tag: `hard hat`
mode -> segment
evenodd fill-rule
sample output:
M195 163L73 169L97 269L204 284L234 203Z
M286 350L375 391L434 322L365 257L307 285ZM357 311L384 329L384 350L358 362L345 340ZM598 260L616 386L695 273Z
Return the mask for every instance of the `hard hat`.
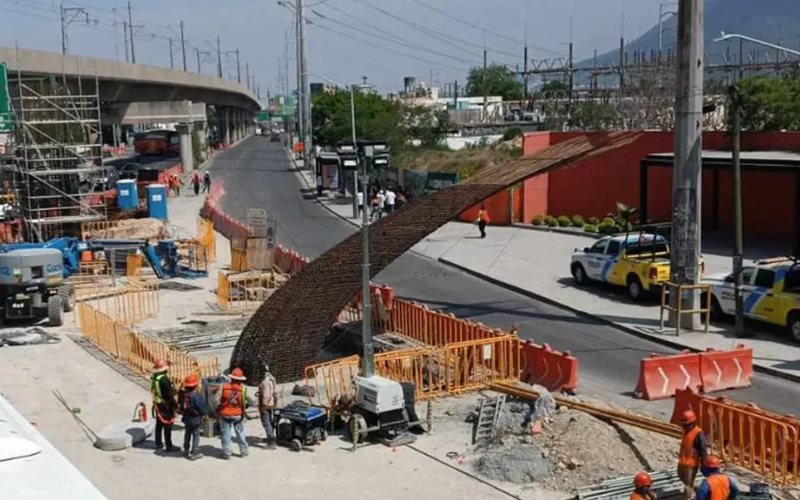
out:
M652 485L652 478L647 472L641 471L635 475L634 480L634 484L635 488L648 487Z
M695 423L697 420L696 414L691 410L687 410L683 412L681 422L684 423Z
M705 463L704 465L708 468L713 469L717 469L721 468L722 464L720 458L714 455L708 455L705 459Z
M244 376L243 371L239 368L234 368L229 375L229 376L232 380L241 381L246 381L246 377Z
M195 374L191 374L184 378L183 385L184 387L189 388L197 387L199 383L199 379L197 375Z
M168 366L167 362L163 359L157 359L154 364L152 371L154 373L159 373L164 372L168 370Z

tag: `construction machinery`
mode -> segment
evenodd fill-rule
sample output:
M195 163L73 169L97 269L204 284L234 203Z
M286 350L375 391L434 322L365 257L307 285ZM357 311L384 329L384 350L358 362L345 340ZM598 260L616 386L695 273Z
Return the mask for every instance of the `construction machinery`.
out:
M379 437L386 444L395 444L396 440L406 438L405 433L409 427L409 420L403 388L400 383L377 375L367 377L357 376L354 381L356 388L356 402L348 426L354 446L373 437Z
M278 443L289 446L293 451L300 452L304 446L316 445L327 439L327 413L325 409L320 407L311 405L308 402L297 400L282 408L275 410L273 422Z
M74 297L71 287L65 283L61 252L53 248L27 248L8 251L0 255L0 322L34 320L47 317L51 326L61 326L63 322L63 312L70 312L74 306Z

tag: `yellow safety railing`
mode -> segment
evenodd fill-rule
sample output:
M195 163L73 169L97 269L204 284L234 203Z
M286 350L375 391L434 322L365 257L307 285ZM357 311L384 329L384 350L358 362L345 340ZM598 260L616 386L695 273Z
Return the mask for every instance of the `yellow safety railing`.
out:
M91 306L108 315L122 324L131 325L145 320L156 315L159 311L160 307L158 290L160 285L157 280L150 281L138 280L133 280L116 287L106 287L82 290L82 296L76 300L90 302Z
M216 357L202 363L197 358L169 345L139 333L86 303L80 303L77 307L77 315L81 333L100 349L116 359L138 374L149 377L154 362L158 359L165 359L170 365L169 376L177 385L187 376L194 373L204 378L220 374L219 362Z
M423 343L434 346L442 346L460 342L494 338L507 334L500 330L490 328L482 324L460 319L452 314L439 311L432 311L427 306L394 298L391 313L391 331L401 334Z
M216 246L215 233L213 223L211 220L200 217L197 224L198 240L199 244L205 249L208 262L212 263L216 262Z
M686 314L701 314L703 319L705 333L708 333L709 329L712 303L711 285L707 284L676 284L668 282L663 285L661 296L660 321L660 328L664 330L665 315L665 311L676 312L676 317L675 326L676 336L680 334L682 316ZM685 293L694 293L699 290L705 306L704 308L702 303L700 308L687 310L682 308L682 299ZM671 306L669 302L669 294L676 294L676 307Z
M240 249L235 247L233 240L231 240L230 247L231 259L230 270L233 272L242 272L248 270L248 266L247 253L246 249Z
M280 286L285 282L286 278L279 274L270 272L262 273L253 271L242 273L228 273L220 270L218 277L217 294L217 304L224 311L244 311L256 309Z
M445 346L409 349L375 354L375 373L400 382L409 382L415 384L417 400L423 400L485 389L496 383L518 380L521 368L520 345L518 336L512 334L502 336L456 343ZM315 387L319 404L330 407L343 395L354 392L352 382L359 369L359 356L352 356L341 360L309 366L305 371L306 384Z
M178 265L191 271L200 272L207 272L209 261L206 248L197 242L191 241L187 242L181 242L178 246L177 250L178 254Z
M107 221L81 222L81 238L84 240L92 238L98 238L102 239L111 237L110 232L112 230L119 227L119 221Z
M84 276L93 276L110 275L111 271L109 262L105 260L94 260L92 261L80 262L79 267L79 275Z

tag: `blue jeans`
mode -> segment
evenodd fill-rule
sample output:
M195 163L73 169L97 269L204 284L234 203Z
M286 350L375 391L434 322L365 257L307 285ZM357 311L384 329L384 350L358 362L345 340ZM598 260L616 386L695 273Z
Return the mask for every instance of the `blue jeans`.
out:
M237 418L220 418L219 422L221 437L222 450L224 455L230 456L232 452L232 433L235 432L236 440L241 454L246 455L248 451L244 426L244 416Z
M261 420L263 428L264 428L267 440L271 443L275 441L275 431L273 425L273 410L265 410L261 415Z

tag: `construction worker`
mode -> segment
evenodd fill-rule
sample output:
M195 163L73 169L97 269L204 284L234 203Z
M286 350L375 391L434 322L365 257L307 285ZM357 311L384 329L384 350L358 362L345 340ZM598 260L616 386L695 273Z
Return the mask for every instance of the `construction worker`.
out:
M168 368L167 362L162 359L158 359L155 363L152 370L151 385L151 390L153 401L153 411L156 417L155 438L155 443L157 450L161 450L166 443L165 451L169 453L180 451L180 448L173 446L172 439L172 427L174 423L176 406L174 390L173 386L167 374Z
M647 472L641 471L634 476L634 492L630 495L630 500L657 500L656 494L651 489L653 482L651 477Z
M221 403L218 409L223 455L222 459L229 459L231 455L232 442L232 432L236 434L236 441L239 447L241 458L245 457L249 454L244 427L244 415L247 397L246 389L243 383L246 379L241 368L234 368L228 376L231 381L223 385L221 396Z
M701 468L702 473L705 478L697 489L697 500L725 500L734 499L739 493L738 485L728 476L720 472L720 469L722 464L720 458L716 456L710 455L705 459Z
M179 396L179 409L182 414L182 421L185 427L183 450L185 457L191 460L196 460L202 458L203 454L198 451L202 429L203 417L211 414L204 399L196 390L199 383L199 377L195 374L185 377Z
M191 183L195 195L199 195L200 189L201 180L199 176L198 172L194 171L191 178Z
M695 414L692 410L687 410L682 413L681 425L683 429L683 436L681 440L681 444L678 461L678 475L684 485L684 493L683 498L687 500L691 500L694 492L694 485L698 470L701 464L707 455L707 440L702 430L697 424L697 418Z
M268 449L276 449L276 438L273 423L274 411L276 404L276 382L274 377L269 370L269 366L265 363L264 368L265 375L263 380L259 386L258 395L257 393L261 421L265 431L264 443Z

